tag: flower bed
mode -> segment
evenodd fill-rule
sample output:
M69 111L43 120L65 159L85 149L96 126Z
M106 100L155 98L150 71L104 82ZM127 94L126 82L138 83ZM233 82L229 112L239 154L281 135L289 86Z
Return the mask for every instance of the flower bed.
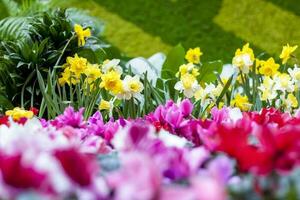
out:
M47 199L76 197L80 199L226 199L230 196L234 198L244 198L252 191L251 198L268 197L286 197L292 188L299 183L296 175L300 157L300 114L293 116L287 113L283 113L273 108L264 109L260 112L241 112L235 108L211 109L212 118L203 120L192 118L193 104L187 99L178 104L168 100L165 106L160 106L152 113L138 119L125 119L111 120L105 123L99 110L85 121L83 117L83 108L77 112L70 106L63 113L52 120L19 118L14 121L6 117L1 119L0 134L0 155L1 185L0 196L5 199L18 198L23 196ZM277 190L271 193L273 189Z
M203 200L240 199L296 199L300 194L299 182L300 146L300 115L298 103L300 99L299 87L300 79L300 70L297 59L293 54L297 46L284 45L278 60L263 54L256 56L248 43L236 51L231 64L225 65L219 60L205 63L201 63L201 56L205 56L199 47L186 51L180 44L173 48L168 55L157 54L148 59L119 57L120 59L108 57L109 49L102 50L103 43L93 35L94 27L84 27L71 20L64 11L59 10L38 15L36 20L29 22L32 29L24 41L3 41L0 45L0 70L4 82L11 80L12 84L2 84L0 97L3 114L0 118L0 199L7 199L166 199L199 199Z

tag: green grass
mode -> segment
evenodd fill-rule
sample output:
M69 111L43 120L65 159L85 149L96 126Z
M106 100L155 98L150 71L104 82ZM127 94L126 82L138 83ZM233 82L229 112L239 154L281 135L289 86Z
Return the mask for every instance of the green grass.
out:
M111 12L116 13L124 19L135 24L146 32L154 36L160 37L165 44L175 45L181 42L185 48L200 46L204 54L202 58L204 60L209 60L222 59L229 62L236 48L241 46L244 42L244 41L233 34L222 30L220 27L213 22L213 18L217 15L223 2L219 0L212 0L208 1L204 0L176 0L163 0L165 1L149 0L146 1L142 0L94 0L100 5L104 7ZM151 41L142 41L141 44L150 43L151 45ZM122 34L126 34L126 30L122 30Z
M246 40L267 52L277 57L278 57L284 44L289 43L293 45L300 44L300 17L292 12L288 11L269 1L255 0L246 0L240 1L237 5L236 0L223 0L222 7L218 15L214 18L214 22L224 29L225 31L234 33L237 36ZM300 57L300 51L298 50L296 55Z
M300 16L300 11L299 0L266 0L268 1L280 7L281 7L281 8L294 13L295 14Z
M239 1L233 0L142 0L69 0L60 2L64 7L76 7L89 10L91 14L98 17L106 23L105 35L107 40L123 52L130 56L149 56L158 51L167 52L171 47L181 42L185 48L200 46L204 54L202 58L204 61L221 59L225 62L230 62L236 48L241 47L245 42L250 42L256 53L266 52L271 55L278 56L280 52L282 45L288 42L292 44L296 44L300 45L300 8L298 0L243 0Z

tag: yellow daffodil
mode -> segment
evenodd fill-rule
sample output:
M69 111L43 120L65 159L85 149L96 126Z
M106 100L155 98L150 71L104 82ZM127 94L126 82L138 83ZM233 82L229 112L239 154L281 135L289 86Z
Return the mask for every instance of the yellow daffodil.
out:
M70 67L66 67L62 73L61 72L61 76L58 80L58 81L61 86L67 83L69 86L71 82L73 85L74 83L74 85L80 82L80 77L76 77L70 70Z
M99 105L99 110L110 110L111 108L111 103L108 101L102 99Z
M88 64L86 69L85 69L84 73L87 77L87 81L90 85L91 84L99 78L101 77L101 73L102 74L100 69L98 65L94 64Z
M78 38L78 46L84 46L85 44L85 38L90 37L91 35L90 29L89 28L85 29L82 29L84 28L80 25L76 24L74 26L74 30Z
M9 110L5 112L6 117L7 116L11 116L13 119L18 121L19 120L22 118L24 118L31 119L34 115L35 114L31 111L28 111L18 107L16 107L12 110Z
M203 55L203 54L198 46L197 48L191 49L188 50L185 56L185 58L188 62L196 64L199 64L200 62L200 56Z
M282 53L281 51L280 57L282 60L282 64L286 64L287 62L290 58L292 53L296 50L298 46L297 45L295 46L289 46L289 44L288 44L284 46L283 45Z
M177 72L176 77L179 77L179 75L182 76L188 73L190 73L195 77L197 77L200 73L199 74L199 69L197 68L196 67L193 63L187 63L189 64L184 64L179 67L179 71Z
M294 108L298 107L298 102L296 97L291 93L289 95L288 93L287 100L288 102L291 107Z
M270 58L266 61L260 61L260 65L261 67L259 69L259 73L266 76L271 76L275 75L278 71L280 65L275 63L275 60L272 58Z
M248 43L243 46L242 51L241 49L237 49L235 53L235 55L232 61L232 64L240 71L246 74L248 74L251 66L253 65L255 59L254 56L253 50L249 47L249 43Z
M117 72L115 71L111 71L107 73L102 75L101 77L102 81L100 84L100 85L101 88L105 88L106 90L111 92L111 93L115 95L122 92L122 82L120 78L120 74Z
M298 106L298 101L296 97L295 97L293 93L289 93L285 99L285 97L284 93L282 96L281 94L281 98L276 102L278 107L284 106L285 110L290 112L294 109L292 108L297 108ZM283 102L282 103L282 104L279 103Z
M199 73L199 69L197 68L193 68L192 70L192 74L195 78L196 77L201 73Z
M73 74L77 77L80 77L85 71L87 67L88 62L86 61L88 60L82 57L79 57L76 53L74 57L67 57L67 64L70 68L70 72L75 73Z
M247 111L250 110L250 109L252 105L249 103L248 98L247 96L243 96L243 95L238 94L234 97L236 98L231 101L231 106L235 106L239 108L243 111Z

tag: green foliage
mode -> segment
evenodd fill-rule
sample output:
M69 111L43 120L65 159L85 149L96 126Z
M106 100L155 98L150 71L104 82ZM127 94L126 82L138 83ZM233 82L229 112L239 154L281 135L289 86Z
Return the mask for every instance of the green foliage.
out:
M207 62L202 64L199 71L200 74L198 80L201 81L208 83L211 82L215 81L217 78L216 74L220 74L222 70L223 66L223 65L222 61L218 60L218 61Z
M0 41L15 41L20 39L24 39L28 38L28 33L29 25L28 20L29 22L29 17L9 17L0 21Z
M161 74L162 78L167 78L174 77L180 65L184 64L185 50L180 43L178 45L171 49L168 54L165 62L164 63Z
M4 78L0 79L0 84L2 91L1 99L5 99L11 103L0 106L7 107L6 105L21 105L22 107L37 106L41 100L41 96L37 81L37 68L40 72L42 77L46 78L49 70L56 66L62 65L65 61L67 56L72 56L76 53L80 54L85 52L87 57L100 59L104 57L102 48L104 45L98 38L94 37L89 38L85 47L81 48L77 47L77 39L73 31L73 22L69 19L65 10L50 10L47 12L38 13L27 17L28 21L24 22L24 29L19 33L26 34L27 37L22 37L19 35L12 36L11 32L17 32L22 29L18 25L20 18L14 18L15 21L11 18L4 19L4 24L7 20L11 22L8 26L2 26L0 30L0 36L2 32L5 38L0 44L0 76Z

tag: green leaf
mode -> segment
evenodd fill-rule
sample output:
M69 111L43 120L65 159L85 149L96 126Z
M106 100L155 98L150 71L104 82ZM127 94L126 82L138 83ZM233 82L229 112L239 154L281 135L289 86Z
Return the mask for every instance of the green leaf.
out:
M220 101L221 101L223 97L228 90L230 86L233 79L233 76L231 76L225 85L220 95L217 99L216 101L216 105L218 106Z
M184 64L185 50L182 46L183 45L179 44L170 50L167 56L166 60L163 65L161 75L162 78L173 78L178 70L180 65ZM165 73L168 71L170 73Z
M207 83L215 81L217 79L217 75L216 77L215 73L220 74L222 70L223 65L222 61L218 60L216 61L215 61L204 63L203 64L200 69L199 72L200 74L198 78L198 81L202 81Z

